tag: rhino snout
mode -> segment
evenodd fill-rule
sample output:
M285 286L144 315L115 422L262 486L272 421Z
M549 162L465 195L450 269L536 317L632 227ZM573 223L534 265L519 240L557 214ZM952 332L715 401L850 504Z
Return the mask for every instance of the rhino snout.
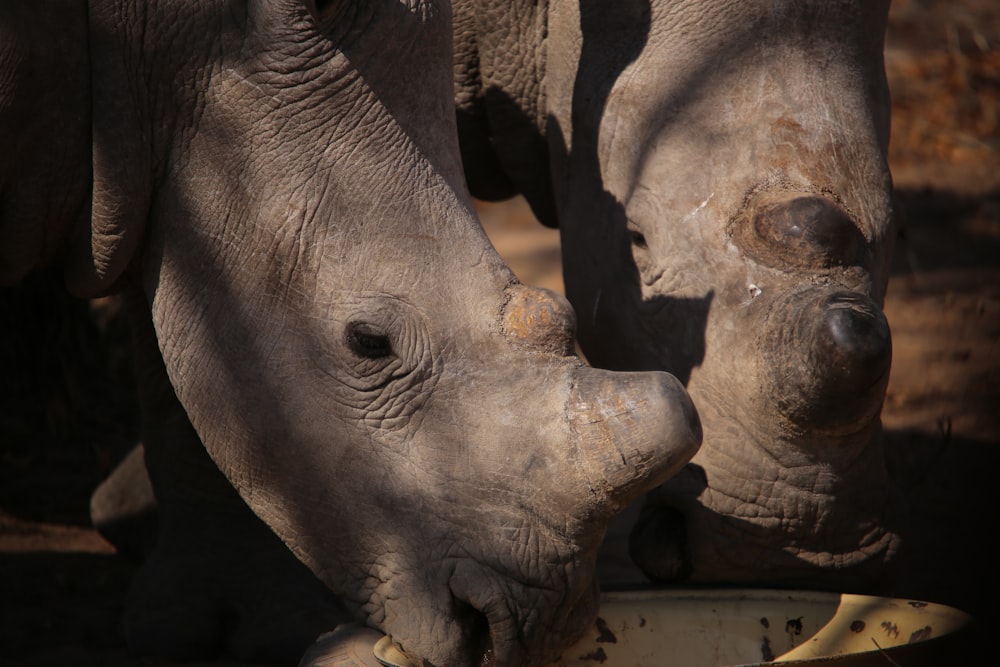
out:
M771 367L771 384L781 411L802 428L834 434L853 433L870 424L880 413L891 364L891 338L888 322L878 305L867 296L855 292L814 288L782 305L780 316L772 318L761 340L766 353L765 363Z
M509 287L502 317L504 335L516 348L526 348L565 356L573 353L576 328L575 311L564 296L546 289L516 284Z
M590 469L586 471L592 492L606 509L606 517L617 513L642 494L661 484L678 472L699 449L702 438L700 419L692 401L681 383L673 376L664 372L644 372L624 373L581 367L577 372L568 407L571 428L587 454L584 459Z

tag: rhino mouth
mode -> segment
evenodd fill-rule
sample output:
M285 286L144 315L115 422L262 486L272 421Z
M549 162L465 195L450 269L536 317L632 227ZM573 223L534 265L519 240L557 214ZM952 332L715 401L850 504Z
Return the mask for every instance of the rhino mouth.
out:
M588 586L573 578L553 586L511 577L470 564L469 569L453 577L449 585L454 615L461 630L457 652L462 659L461 664L489 667L517 664L546 664L557 658L562 645L578 638L573 630L578 627L582 631L597 612L597 577L590 579L592 585ZM543 609L551 612L539 613Z
M468 654L471 659L467 664L483 667L494 667L496 663L493 635L488 618L485 613L456 599L457 612L465 621L464 625L468 628L466 644Z
M488 618L485 613L455 598L455 618L463 629L459 641L460 647L459 651L463 656L459 664L481 667L494 667L497 663L494 648L493 636ZM377 660L387 667L437 667L437 664L414 651L408 649L404 642L399 641L391 636L387 636L381 641L375 644L373 652Z
M515 619L510 617L510 611L502 615L498 613L499 609L505 609L506 605L490 604L482 599L482 592L474 589L468 590L458 582L452 582L450 588L455 616L462 630L459 651L465 658L464 664L486 667L493 667L497 664L509 664L510 655L497 655L497 645L504 646L510 644L503 639L503 628L516 627ZM501 649L501 653L510 653ZM497 636L502 638L497 642Z
M542 665L557 660L562 650L584 634L597 615L600 591L596 571L596 554L564 541L555 545L542 539L517 541L527 543L523 550L505 546L512 554L498 554L498 549L443 558L434 577L420 576L418 582L402 585L397 574L393 588L385 590L381 617L369 617L369 624L382 632L396 649L397 662L383 661L391 667L436 667L514 665Z

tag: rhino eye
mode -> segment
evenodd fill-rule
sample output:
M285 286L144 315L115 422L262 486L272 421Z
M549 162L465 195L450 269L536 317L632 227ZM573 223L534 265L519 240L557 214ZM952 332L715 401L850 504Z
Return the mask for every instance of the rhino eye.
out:
M629 235L631 243L636 247L642 249L647 248L647 242L645 236L641 232L635 231L629 231Z
M392 353L392 349L389 338L375 329L372 325L364 323L353 323L347 326L346 335L346 342L351 351L360 357L374 359L385 357Z

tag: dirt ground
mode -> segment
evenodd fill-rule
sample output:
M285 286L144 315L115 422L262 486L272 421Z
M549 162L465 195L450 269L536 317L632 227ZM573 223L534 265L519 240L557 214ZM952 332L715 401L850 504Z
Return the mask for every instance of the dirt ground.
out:
M893 368L883 416L890 467L913 508L910 557L904 564L898 594L964 608L978 619L973 640L988 642L1000 619L1000 572L991 548L999 527L1000 463L1000 4L986 0L895 0L892 9L885 62L893 95L893 130L890 156L902 222L885 310L893 333ZM129 384L130 367L123 344L128 335L113 315L113 302L85 304L68 300L32 306L33 295L50 292L51 276L41 275L22 288L0 294L5 311L34 312L31 327L0 326L0 368L9 368L40 348L51 352L26 359L36 371L30 378L0 380L0 666L156 665L126 656L117 628L131 567L88 527L87 504L90 491L134 442L137 430L135 401L120 388ZM534 222L521 199L480 207L488 232L523 282L561 289L557 233ZM97 316L92 330L66 328L67 314L89 307ZM952 664L976 664L977 648ZM89 351L81 367L78 350Z

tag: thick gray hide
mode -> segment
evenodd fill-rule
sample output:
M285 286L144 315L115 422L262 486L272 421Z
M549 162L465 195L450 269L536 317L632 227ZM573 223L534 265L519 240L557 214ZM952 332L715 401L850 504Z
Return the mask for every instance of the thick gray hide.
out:
M631 0L618 3L559 0L538 3L459 0L456 5L456 96L463 157L472 194L489 200L522 192L541 221L560 226L566 294L578 313L580 343L591 364L616 370L667 370L685 382L701 414L706 440L686 470L650 495L631 543L632 555L652 579L871 590L884 586L899 546L899 508L884 466L879 417L890 368L890 332L881 310L894 234L890 176L886 161L890 110L881 52L888 2Z
M137 2L4 2L0 8L0 232L0 276L10 284L38 266L60 263L70 290L83 297L122 292L135 328L147 464L161 510L158 542L134 583L124 624L133 650L189 658L224 649L250 660L296 660L308 641L350 617L390 634L414 660L443 666L475 664L490 647L498 665L544 665L582 632L596 611L595 554L611 516L677 471L698 448L700 426L682 385L665 373L622 374L592 369L571 354L574 314L563 298L519 285L480 229L463 182L452 108L450 7L436 2L274 0Z

